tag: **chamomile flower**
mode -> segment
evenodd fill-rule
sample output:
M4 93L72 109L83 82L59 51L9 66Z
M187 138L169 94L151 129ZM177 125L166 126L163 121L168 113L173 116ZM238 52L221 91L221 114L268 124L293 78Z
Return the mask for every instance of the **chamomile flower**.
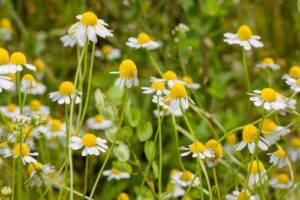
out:
M166 89L165 84L163 81L153 81L151 85L151 87L142 87L143 93L144 94L153 94L153 93L158 96L160 96L164 94L167 95L171 92L170 91Z
M293 184L293 183L289 178L289 176L285 173L279 173L281 174L276 174L269 182L270 184L273 188L286 189L290 188Z
M29 106L24 106L24 114L28 116L29 115L31 115L35 113L41 115L48 116L50 114L50 110L49 107L42 105L42 104L39 100L35 99L34 99L30 101Z
M12 151L11 151L4 157L10 157L17 158L21 157L22 158L22 162L25 166L26 163L31 163L36 162L36 159L31 156L36 156L40 155L36 152L30 152L30 148L29 148L28 144L24 143L18 143L13 147Z
M236 145L237 140L236 133L230 133L226 138L226 142L224 146L225 151L229 152L231 154L233 153L235 145Z
M11 194L12 192L12 190L10 186L5 186L1 188L1 194L5 196L7 196Z
M293 90L295 92L299 92L300 90L300 78L295 79L293 78L287 77L285 80L286 84L290 86L291 90Z
M194 83L191 77L189 76L184 76L182 79L182 80L187 88L191 89L195 89L195 90L200 88L200 84L198 83Z
M2 18L0 21L0 38L4 40L4 41L8 41L12 40L12 36L13 30L11 23L11 21L7 18Z
M163 73L163 75L162 80L166 81L168 86L168 87L172 87L175 83L179 82L177 78L177 74L173 71L171 70L169 70Z
M194 102L188 96L187 91L184 85L180 83L176 83L171 87L170 98L170 109L169 107L170 112L173 112L179 110L187 110L189 107L189 101Z
M73 150L77 150L82 148L83 146L84 148L82 152L82 156L93 155L99 156L100 152L104 153L108 149L107 142L106 140L99 137L94 136L96 135L90 133L86 133L80 138L76 136L73 136L70 141L70 146Z
M3 48L0 48L0 74L16 73L16 72L21 70L22 69L15 67L17 66L11 66L9 62L10 62L10 58L9 54L7 50Z
M58 119L51 119L46 125L45 127L42 127L38 130L41 132L45 134L48 139L57 138L55 137L61 138L65 138L66 136L66 128L65 123L63 123Z
M177 198L183 196L184 196L185 192L185 191L181 186L174 183L168 183L166 187L166 191L162 194L162 198L164 199Z
M45 73L45 71L46 65L44 61L40 59L35 59L33 62L33 63L36 68L36 75L39 80L42 79Z
M96 50L95 52L95 56L101 58L105 58L109 60L113 60L117 59L121 57L121 53L120 49L116 48L114 48L110 45L105 45L100 49L102 50Z
M212 140L207 141L205 145L205 148L212 152L214 156L212 157L208 157L206 160L207 165L208 167L212 167L216 166L219 162L222 156L222 147L220 143L216 140L214 139L210 139Z
M21 87L21 92L28 94L37 95L42 95L46 92L47 88L46 85L42 84L44 83L38 82L34 82L36 83L32 86L34 87L29 88L25 88Z
M82 94L76 91L72 82L68 81L65 81L61 83L59 87L59 91L53 92L50 93L49 96L51 100L55 102L57 101L59 105L60 104L70 104L73 98L75 98L75 103L78 104L81 102L81 96Z
M268 153L268 154L270 157L270 163L281 168L287 165L288 164L287 161L287 157L286 152L282 149L281 148L276 151L272 153Z
M26 74L22 77L21 84L21 90L26 91L28 89L30 89L36 87L36 81L34 77L32 77L34 76L30 74Z
M112 169L108 170L104 170L103 175L108 177L108 181L109 180L116 179L114 180L126 179L130 178L130 174L126 172L125 172L113 167Z
M183 171L179 171L172 174L172 179L175 183L176 184L182 187L187 187L191 185L193 187L197 187L200 183L200 179L194 175L191 171L187 170Z
M269 57L267 57L263 59L262 62L256 65L257 68L265 69L269 68L275 71L280 69L280 66L276 64L275 63L273 59Z
M78 45L82 47L84 45L84 41L86 40L83 40L79 42L77 40L76 36L75 35L76 29L78 25L77 24L73 24L68 30L66 35L62 36L60 39L63 44L64 47L74 47L77 43L79 44Z
M263 184L266 180L267 182L268 177L267 176L266 171L262 162L258 160L253 160L250 164L249 162L249 167L248 169L250 173L249 180L248 179L248 184L251 188L254 185L258 185Z
M130 200L130 199L128 195L129 194L127 194L123 192L119 194L116 200Z
M111 74L118 74L121 76L117 79L116 84L116 85L123 89L124 85L129 88L130 88L133 86L138 86L139 80L138 82L137 73L137 68L134 62L130 59L126 59L122 61L119 67L119 71L117 72L111 72Z
M254 90L254 93L249 93L250 97L250 100L253 101L254 105L258 107L261 106L266 110L284 110L287 106L286 99L274 90L275 89L269 88L265 88L261 90Z
M267 118L265 119L264 120L262 126L262 133L264 137L270 146L274 144L279 140L281 136L284 136L288 134L290 130L287 128L282 126L278 126L273 120Z
M288 150L288 154L291 160L291 161L295 162L299 160L300 160L300 138L298 137L294 137L290 140L290 144Z
M141 32L136 38L132 37L128 38L128 41L126 43L127 46L137 49L142 48L144 48L148 50L152 50L156 49L160 46L158 42L153 41L147 33Z
M1 75L1 72L0 75L0 93L4 90L2 89L6 90L10 90L14 85L14 84L11 79L11 78L5 75ZM0 67L1 69L1 65Z
M296 79L300 78L300 66L297 65L293 65L289 70L288 74L283 75L282 78L285 79L289 78Z
M242 150L245 146L248 146L248 150L252 155L255 149L256 143L256 141L259 148L264 151L268 150L268 144L266 140L264 138L260 137L257 129L254 125L250 124L244 127L242 133L242 137L243 141L239 143L235 146L235 149L238 151Z
M263 47L263 43L259 42L260 36L254 35L252 35L252 32L250 28L246 25L241 25L243 26L240 26L236 34L230 33L225 33L224 36L225 37L224 42L228 43L229 44L237 44L241 46L246 50L251 50L252 46L255 48L258 48Z
M10 104L7 104L7 106L1 106L0 109L4 116L6 116L8 118L12 119L16 117L20 114L19 109L20 108L16 105L12 103L8 103Z
M97 115L92 118L88 118L86 122L88 128L95 130L103 130L112 126L113 125L112 121L105 119L103 115L97 114L99 115Z
M49 165L44 165L39 162L35 161L37 162L30 163L27 168L27 171L30 175L29 179L26 182L29 187L35 187L33 186L41 187L44 181L42 179L43 176L47 176L52 173L56 172L55 171L54 167Z
M255 195L251 195L251 193L247 190L243 189L245 190L240 191L236 190L231 193L233 194L230 194L226 195L226 200L259 200L259 197Z
M199 141L195 141L188 147L180 147L180 151L181 150L186 152L182 153L181 152L181 156L187 156L191 154L192 154L192 158L193 156L194 158L199 156L199 158L203 159L207 158L211 158L215 156L214 155L213 151L212 151L208 149Z
M10 66L17 69L17 71L21 71L23 68L24 67L25 67L30 70L32 71L36 71L36 67L34 65L27 63L27 60L25 55L21 52L14 52L10 57Z

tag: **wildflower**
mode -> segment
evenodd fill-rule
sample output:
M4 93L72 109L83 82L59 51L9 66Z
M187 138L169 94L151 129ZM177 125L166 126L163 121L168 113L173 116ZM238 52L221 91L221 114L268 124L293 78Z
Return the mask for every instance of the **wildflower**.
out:
M243 189L245 190L240 191L236 190L231 193L233 194L230 194L226 195L226 200L259 200L259 197L255 195L256 196L252 195L251 194L248 190Z
M296 162L298 160L300 160L300 138L296 137L293 137L290 141L290 147L288 149L288 154L291 160L291 161Z
M164 71L162 79L158 79L154 77L151 77L152 82L153 81L157 80L157 81L161 80L159 81L163 81L167 82L168 87L172 87L175 83L180 82L179 80L178 82L177 75L174 71L170 70L169 70L165 72Z
M22 69L15 67L17 66L11 66L10 63L10 58L9 54L7 50L3 48L0 48L0 74L16 73L16 72L21 70Z
M208 141L207 141L205 145L206 149L207 149L212 152L214 156L212 157L207 158L206 161L208 167L213 167L217 165L220 160L222 156L222 148L221 144L216 140L212 139Z
M285 127L281 126L279 126L272 120L267 118L265 119L264 120L262 126L262 133L264 137L270 146L274 144L279 140L281 136L286 136L289 131L289 129Z
M172 32L172 34L175 34L177 32L185 36L186 33L190 31L190 29L187 25L183 23L179 23Z
M10 90L14 85L12 82L11 78L10 77L1 75L1 71L0 73L0 93L4 90L2 89L6 90ZM1 69L1 65L0 67Z
M243 129L242 134L243 141L237 144L234 148L238 151L242 150L247 144L250 153L253 154L253 153L255 149L256 143L261 150L266 151L268 148L268 144L266 140L260 136L259 135L257 128L253 125L249 124L250 125L246 125Z
M288 74L283 75L282 78L284 79L293 78L291 79L296 79L300 78L300 66L294 65L289 69L289 70Z
M261 90L254 90L254 93L249 93L250 97L250 100L253 101L255 106L264 106L262 107L266 110L282 110L286 108L287 106L286 99L275 91L274 89L270 88L265 88Z
M138 86L138 85L139 82L137 78L137 69L135 63L130 59L126 59L122 61L119 67L119 72L110 72L113 74L119 74L120 76L117 80L115 84L121 88L123 88L125 84L126 86L126 87L130 88L133 86L131 85Z
M185 151L184 153L181 153L181 156L186 156L190 154L192 154L192 158L193 156L194 158L199 156L199 158L203 159L207 158L211 158L215 156L214 155L213 151L210 150L205 147L201 142L197 141L196 141L187 147L183 147L183 146L179 149Z
M249 164L249 169L248 169L250 173L249 180L248 184L250 187L254 185L259 185L263 183L267 180L266 170L264 169L264 165L258 160L254 160L250 163Z
M268 154L270 157L270 163L281 168L287 165L288 163L287 164L287 159L286 152L282 149L281 148L276 151L272 153L268 153Z
M37 74L36 74L38 79L42 79L45 73L45 71L46 65L43 60L39 59L35 59L33 62L33 63L36 68L36 70Z
M74 24L68 29L67 34L67 35L62 36L60 39L63 44L64 47L73 47L78 43L78 45L82 47L84 43L85 40L79 41L81 42L77 42L77 39L75 35L76 29L78 25L76 24Z
M10 66L13 67L17 69L17 71L21 71L23 68L24 65L27 69L34 71L36 71L36 67L31 64L27 63L27 61L26 57L23 53L19 52L14 52L10 57Z
M11 194L12 192L12 190L10 186L5 186L1 188L1 194L5 196L7 196Z
M95 130L103 130L107 128L112 126L113 125L112 121L105 119L103 115L97 114L99 115L97 115L92 118L88 118L86 122L86 123L88 127L89 128Z
M8 41L12 40L12 36L13 30L10 20L7 18L2 18L0 21L0 38L4 40L4 41Z
M165 88L165 83L162 81L153 81L152 85L150 86L152 87L142 87L143 93L144 94L151 94L155 93L155 95L160 96L164 94L167 95L171 92Z
M224 146L224 149L231 154L233 153L234 147L236 144L237 140L236 133L230 133L226 138L226 142Z
M197 187L200 183L200 179L194 175L191 171L186 170L184 171L179 171L173 174L172 177L173 181L178 185L182 187L187 187L191 185L193 187Z
M16 158L21 157L22 159L23 164L29 163L36 162L36 158L35 160L32 156L36 156L40 155L36 152L30 152L30 150L29 146L25 143L19 143L14 146L12 151L5 155L5 157L11 157Z
M7 104L7 106L1 106L0 109L4 116L6 116L8 118L12 119L18 116L20 112L19 111L19 107L16 105L12 103L8 103L10 104Z
M47 115L45 116L49 115L50 112L49 107L42 105L40 101L36 99L34 99L30 101L29 106L24 106L24 111L25 115L31 115L35 113L39 114L40 115Z
M37 162L30 163L28 166L27 170L30 175L29 180L28 178L27 183L29 187L33 187L36 186L41 187L43 183L43 179L42 181L43 176L47 176L50 174L55 172L55 170L53 166L47 165L43 165L39 162L35 161Z
M128 38L128 41L126 43L127 46L137 49L142 48L144 48L148 50L152 50L156 49L160 46L159 43L156 42L151 39L149 35L143 32L141 32L137 37L137 38L132 37Z
M183 188L181 186L174 183L168 183L166 187L166 191L162 194L162 198L164 199L177 198L183 196L184 196L185 192Z
M285 81L287 85L289 85L291 89L295 92L299 92L300 90L300 78L295 79L293 78L287 77Z
M127 194L123 192L118 195L117 200L130 200L129 196L127 195L129 194Z
M32 88L36 86L36 82L34 77L30 74L25 74L22 79L21 82L21 88L25 91L27 90L25 89L29 89Z
M70 141L70 146L73 150L77 150L82 148L83 146L84 148L82 152L82 156L93 155L99 155L101 151L102 152L104 153L108 149L107 142L105 139L101 139L100 137L96 137L96 136L90 133L86 133L80 138L76 136L73 136Z
M107 58L108 60L112 60L117 59L121 57L121 53L120 49L116 48L114 48L110 45L105 45L100 49L102 50L96 50L95 52L95 56L101 58Z
M103 175L108 177L108 180L112 180L113 179L117 180L124 179L128 179L130 176L130 174L126 172L125 172L113 167L111 170L104 170Z
M263 43L259 42L260 36L254 35L252 35L252 32L250 28L246 25L241 25L243 26L240 26L236 34L230 33L225 33L224 36L225 37L224 42L228 43L229 44L238 44L244 48L246 50L251 50L251 46L258 48L263 47Z
M290 188L293 184L293 183L289 178L289 176L285 173L279 173L281 174L276 174L269 182L270 184L273 188L286 189Z
M170 112L172 112L178 110L186 110L189 108L189 104L188 100L190 100L193 104L193 101L188 97L186 89L184 85L180 83L176 83L172 86L170 94Z
M69 81L65 81L61 83L59 87L59 91L53 92L51 92L49 96L51 100L55 102L57 101L59 105L60 104L70 104L73 98L75 98L75 103L78 104L81 102L81 93L77 92L74 87L73 83Z
M262 63L257 64L256 67L258 68L265 69L269 68L275 71L275 70L279 70L280 68L280 66L276 64L275 63L273 59L269 57L265 58L264 58L262 62Z
M66 128L65 124L60 121L61 120L56 119L52 119L47 123L46 127L44 127L40 126L40 130L38 127L38 131L43 132L49 140L50 139L55 138L57 137L62 138L66 137Z
M182 80L187 88L194 89L198 89L200 88L200 84L196 83L195 84L190 76L184 76L182 79Z

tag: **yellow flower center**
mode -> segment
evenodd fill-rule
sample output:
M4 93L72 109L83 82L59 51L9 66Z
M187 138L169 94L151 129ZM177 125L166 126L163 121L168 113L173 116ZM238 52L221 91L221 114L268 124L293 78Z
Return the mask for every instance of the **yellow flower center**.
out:
M43 72L45 69L45 63L40 59L36 59L36 61L35 59L33 63L36 68L38 72Z
M237 195L237 200L250 200L251 195L249 194L251 193L244 191L246 192L240 192L238 196Z
M262 127L262 131L265 133L263 134L273 133L276 127L277 126L275 122L270 119L265 119L263 122Z
M237 35L238 39L243 40L249 40L251 38L252 34L252 32L250 28L246 25L241 25L243 26L240 26L237 32Z
M0 65L3 65L8 63L9 61L9 54L7 50L3 48L0 48Z
M156 81L152 83L151 88L155 90L164 90L165 89L165 85L164 82L158 81Z
M111 52L112 48L110 45L104 45L101 50L104 55L107 55Z
M299 88L300 86L300 79L297 79L296 82L296 84Z
M125 193L120 193L117 198L117 200L130 200L129 196Z
M300 138L296 137L293 137L291 140L291 146L294 148L300 148Z
M208 141L207 141L205 145L206 148L211 150L213 151L216 158L220 157L222 154L222 147L218 141L213 139L212 139Z
M35 163L31 163L28 165L28 169L27 170L30 175L33 171L36 171L42 169L42 164L39 162L33 162Z
M10 102L7 106L7 111L10 112L14 112L16 110L17 106L15 104L11 103Z
M187 91L184 85L180 83L176 83L172 86L170 96L173 99L179 98L183 98L187 97Z
M16 74L12 73L10 73L8 74L5 75L13 80L16 80Z
M188 84L192 84L193 82L192 78L189 76L184 76L182 80L186 83Z
M253 160L249 165L249 167L250 173L255 174L260 172L264 169L264 165L258 160Z
M13 151L13 155L18 156L20 156L20 153L22 154L21 156L25 156L29 155L29 148L27 144L23 143L22 144L22 150L21 148L20 150L21 146L19 142L18 144L14 146Z
M282 149L278 149L275 153L275 155L279 158L284 159L286 156L286 152Z
M54 119L53 121L52 119L51 127L50 128L52 132L62 131L61 130L61 128L62 124L60 120L56 119Z
M26 58L26 57L23 53L19 52L15 52L11 55L10 59L10 63L17 65L23 65L27 63Z
M173 175L179 172L177 169L172 169L170 172L171 175Z
M65 81L61 83L59 89L60 94L64 96L71 96L69 95L73 94L74 90L74 86L72 82L68 81Z
M82 144L87 147L91 147L96 145L97 144L97 140L96 136L90 133L87 133L83 135L82 140Z
M268 57L266 58L264 58L262 62L264 64L274 64L274 60L272 58Z
M287 184L289 182L289 178L287 174L283 173L279 174L277 176L277 182L281 184Z
M23 128L22 133L24 137L30 137L32 128L31 126L26 126L28 127Z
M201 142L197 141L193 143L192 143L189 148L191 149L189 150L193 153L199 153L204 152L205 148L205 147Z
M237 141L236 134L234 133L229 134L226 138L226 140L228 144L233 144L231 145L236 144L236 139Z
M242 135L243 140L245 143L249 143L254 142L258 139L258 133L257 129L254 125L248 124L250 125L246 125L243 130Z
M35 77L34 79L33 75L29 74L25 74L22 79L28 81L35 81Z
M30 102L30 107L32 111L36 111L40 109L41 107L41 102L39 100L35 99Z
M289 75L294 78L296 78L300 77L300 67L295 65L293 66L289 69Z
M137 76L137 69L135 63L130 59L126 59L122 61L119 67L119 72L121 77L125 79L129 79L134 78Z
M83 24L87 26L95 26L97 23L97 19L98 19L96 15L92 12L88 11L88 12L83 13L81 21L82 23Z
M123 172L113 167L111 170L112 174L118 175L122 173Z
M104 118L104 116L99 114L94 117L96 122L100 122L99 123L103 122Z
M144 44L150 42L148 41L152 41L151 40L148 34L147 34L143 32L141 34L140 32L137 38L138 43L140 44Z
M163 79L168 80L176 80L177 78L177 77L176 73L170 70L168 71L166 71L163 75Z
M11 31L12 31L12 26L10 20L6 18L2 18L4 19L1 19L0 26L1 28L5 28Z
M260 96L264 101L268 102L272 102L276 100L277 96L277 92L271 88L266 88L262 90Z
M187 182L192 181L193 177L193 173L187 170L183 171L183 172L180 178L181 180Z
M8 131L11 132L12 132L14 128L14 124L11 122L7 122L6 126Z

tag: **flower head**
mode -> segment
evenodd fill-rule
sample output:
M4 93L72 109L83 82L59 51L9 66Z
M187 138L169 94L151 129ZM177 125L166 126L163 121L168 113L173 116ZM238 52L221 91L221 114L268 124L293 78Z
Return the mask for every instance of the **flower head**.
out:
M28 144L24 143L18 143L13 147L12 151L8 153L5 157L9 157L12 156L13 158L17 158L21 157L23 164L35 162L37 161L31 156L38 156L38 153L36 152L30 152L30 148L29 148Z
M288 164L287 161L287 157L286 153L283 149L279 148L279 149L272 153L267 154L270 155L270 163L281 168L287 165Z
M191 185L193 187L197 187L200 183L200 179L194 175L191 171L187 170L183 171L179 171L172 174L172 178L174 182L178 185L182 187L187 187Z
M75 103L77 104L81 102L81 93L77 92L72 82L68 81L65 81L61 83L59 87L59 91L53 92L51 92L49 96L51 100L55 102L56 100L58 103L59 104L70 104L73 98L75 98Z
M86 122L86 123L88 127L89 128L95 130L103 130L112 126L113 125L112 121L105 119L103 115L99 114L91 118L88 118Z
M269 145L273 145L274 144L279 140L281 136L285 136L290 130L287 128L282 126L278 126L274 121L268 118L265 118L262 125L262 132L264 137L267 141Z
M24 65L27 69L34 71L36 71L36 67L31 64L29 64L27 63L27 59L25 55L21 52L13 52L15 53L11 54L10 59L10 63L11 67L16 68L17 71L21 71L23 68Z
M264 166L262 162L258 160L253 160L253 161L249 163L249 167L248 169L250 173L248 184L250 187L254 185L259 185L263 183L267 180L266 169L265 171Z
M256 65L257 68L265 69L270 68L270 69L276 71L274 70L279 70L280 68L280 66L276 64L275 63L273 59L269 57L267 57L263 59L262 62Z
M156 42L152 40L151 39L149 35L147 33L141 32L136 38L132 37L130 37L126 43L127 46L137 49L140 48L144 48L148 50L152 50L156 49L160 46L159 43Z
M181 156L186 156L190 154L192 154L192 157L198 157L202 159L208 158L212 158L214 155L213 151L212 151L208 149L199 141L195 141L188 147L182 147L179 149L186 152L182 153L181 152Z
M210 139L212 140L208 140L205 145L206 149L207 149L212 152L214 156L206 159L206 164L207 162L208 167L213 167L217 165L220 160L222 156L222 152L223 152L221 144L216 140L214 139Z
M110 170L104 170L103 175L108 177L108 180L112 180L113 179L117 180L124 179L128 179L130 176L130 174L114 167Z
M271 179L269 183L270 183L270 184L273 188L286 189L290 188L293 184L293 183L289 178L289 176L285 173L279 173L281 174L277 174Z
M119 67L119 71L117 72L110 72L113 74L118 74L121 76L117 79L116 84L121 88L123 88L125 84L126 86L126 87L130 88L133 86L131 85L138 86L138 82L137 75L138 74L136 65L135 64L131 59L126 59L122 61Z

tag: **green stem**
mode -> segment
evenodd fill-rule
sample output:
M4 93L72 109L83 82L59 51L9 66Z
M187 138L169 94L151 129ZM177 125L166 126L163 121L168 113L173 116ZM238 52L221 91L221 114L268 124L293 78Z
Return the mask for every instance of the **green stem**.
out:
M148 50L147 53L156 70L159 74L162 78L163 76L163 74L161 70L156 62Z
M172 123L174 131L175 144L178 160L179 164L182 170L185 170L185 168L181 158L179 147L178 136L177 125L176 120L174 115L172 115Z
M16 168L15 170L16 166L16 159L13 159L13 170L12 185L12 200L15 200L15 184L16 180L15 182L16 174Z
M84 185L84 189L83 194L86 195L87 190L88 176L89 161L89 157L87 154L86 158L85 167L85 174Z
M213 174L215 185L217 190L217 194L218 200L220 200L221 199L220 190L218 182L217 174L216 169L216 167L213 167Z
M158 185L158 198L161 199L162 182L161 178L162 180L162 155L163 157L162 150L162 136L161 125L160 112L160 108L159 103L157 103L158 117L157 115L158 120L158 124L159 140L159 168ZM159 100L160 96L158 96L158 102L160 102Z
M242 53L243 67L245 75L247 87L247 92L250 92L250 80L248 70L247 61L246 52L243 48Z

